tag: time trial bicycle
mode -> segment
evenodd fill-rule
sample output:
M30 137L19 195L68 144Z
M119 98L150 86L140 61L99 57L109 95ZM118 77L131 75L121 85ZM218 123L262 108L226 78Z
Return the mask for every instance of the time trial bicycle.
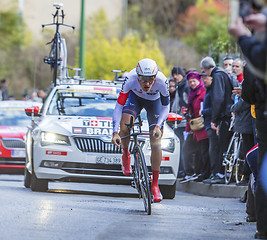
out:
M142 198L143 200L145 211L148 215L151 215L151 205L153 201L153 198L151 192L151 178L148 172L148 169L145 160L141 145L139 143L138 136L143 135L151 135L151 133L147 132L142 132L141 128L142 126L142 121L140 115L138 116L138 120L137 122L133 122L133 117L131 117L130 122L129 124L125 124L129 130L130 134L126 136L122 137L122 139L129 137L133 137L134 146L133 148L134 164L132 168L133 180L131 186L138 190L139 198ZM134 127L137 126L137 128Z

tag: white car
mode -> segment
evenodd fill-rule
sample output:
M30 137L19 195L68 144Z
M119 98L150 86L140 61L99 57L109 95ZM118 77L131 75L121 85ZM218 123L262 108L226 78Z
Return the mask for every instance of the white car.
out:
M32 108L25 110L29 115L33 115L34 120L31 129L27 132L26 141L26 163L24 185L34 191L47 191L49 181L69 181L111 183L123 184L131 182L132 177L123 175L121 169L121 149L111 143L112 131L112 116L118 94L120 90L120 86L108 82L104 84L103 81L101 83L65 84L54 87L47 98L40 112L38 112L38 108ZM175 194L180 152L180 143L178 138L169 126L165 123L162 144L163 155L159 179L160 187L164 198L174 198ZM142 137L141 143L146 160L149 172L151 172L151 166L150 159L151 151L148 137ZM143 131L148 131L148 126L147 121L142 117L144 121ZM131 152L133 146L132 142L129 147ZM131 160L133 162L133 156Z

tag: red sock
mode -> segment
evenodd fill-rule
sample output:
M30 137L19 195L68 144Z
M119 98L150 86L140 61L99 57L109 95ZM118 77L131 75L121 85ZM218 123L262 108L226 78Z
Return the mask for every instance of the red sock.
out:
M153 187L154 185L158 185L159 171L160 170L152 170L152 176L153 174L152 183Z
M124 154L128 155L129 149L128 151L128 147L122 149Z

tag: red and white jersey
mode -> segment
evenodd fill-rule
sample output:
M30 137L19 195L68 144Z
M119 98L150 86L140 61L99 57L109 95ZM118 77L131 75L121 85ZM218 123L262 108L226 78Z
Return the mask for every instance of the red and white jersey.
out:
M145 99L150 100L155 100L161 97L160 96L161 94L164 98L169 96L169 92L168 81L164 74L163 73L159 71L156 76L155 81L149 92L144 92L141 87L138 80L138 76L136 72L136 69L134 67L128 74L125 78L118 100L119 104L124 106L125 103L128 97L129 92L132 91L138 96Z

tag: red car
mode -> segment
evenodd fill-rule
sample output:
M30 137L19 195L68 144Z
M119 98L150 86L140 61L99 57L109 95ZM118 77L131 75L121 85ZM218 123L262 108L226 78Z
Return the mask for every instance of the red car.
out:
M27 126L29 126L31 119L25 115L25 108L33 106L37 106L41 107L43 103L28 101L1 101L0 104L0 173L8 173L16 171L23 171L25 164L25 137L27 130Z

